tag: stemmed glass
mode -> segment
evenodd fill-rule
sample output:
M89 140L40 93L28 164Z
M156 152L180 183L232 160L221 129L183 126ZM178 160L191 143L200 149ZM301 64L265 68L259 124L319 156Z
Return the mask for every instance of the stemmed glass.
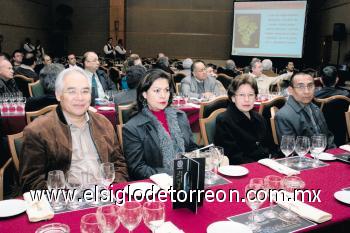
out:
M139 225L142 219L142 207L140 203L135 201L129 201L119 208L119 216L118 216L121 223L129 232L130 233Z
M107 206L101 206L97 208L96 217L97 215L97 220L104 233L111 233L115 232L118 228L120 224L120 222L118 218L118 206L114 205L109 205Z
M288 177L284 177L281 182L281 187L292 196L290 197L287 195L289 197L284 196L283 198L287 198L288 202L289 202L287 206L288 206L288 210L286 211L281 212L279 215L280 218L287 221L294 222L298 217L297 215L291 212L291 208L293 204L292 205L293 201L288 199L293 197L293 194L296 189L302 189L305 187L305 183L300 177L294 176L286 176Z
M288 165L288 163L287 159L289 155L290 156L293 152L295 148L295 137L291 135L283 135L281 141L280 148L283 154L284 154L286 158L284 163L287 167Z
M214 180L212 176L212 171L214 167L213 159L212 154L210 151L208 151L201 153L204 155L205 159L205 172L206 170L205 184L213 184Z
M67 204L67 208L72 210L77 209L81 206L81 204L77 199L80 194L82 187L82 175L80 171L67 171L65 175L66 185L67 189L69 189L72 193L74 189L75 191L76 192L73 200L69 200L71 201Z
M214 146L210 148L210 152L212 155L212 161L214 165L214 171L217 172L218 168L220 165L224 157L224 149L222 147L216 146Z
M295 152L298 154L299 158L299 162L297 163L297 167L302 168L306 167L305 166L305 165L302 161L305 155L309 152L310 148L310 141L308 137L304 136L298 136L296 140Z
M315 135L311 137L311 154L313 155L314 159L314 161L313 166L316 167L319 165L319 154L323 152L325 150L327 143L327 139L325 135L321 134L319 135Z
M106 189L114 182L115 177L115 173L114 164L109 162L105 162L107 163L103 163L100 165L102 180L102 182Z
M264 186L267 191L269 191L270 203L270 205L269 210L264 212L264 215L269 218L276 218L276 212L273 210L272 205L273 207L273 202L274 196L271 196L272 192L272 190L279 190L281 186L281 184L282 178L278 176L274 175L269 175L264 178Z
M257 185L263 187L264 187L264 178L252 178L251 180L250 178L249 184L253 185ZM266 220L266 219L262 214L256 213L254 217L254 221L260 223L258 222L262 222Z
M257 184L253 184L249 183L251 184L246 185L245 190L245 201L248 206L249 207L250 207L252 211L250 221L247 225L252 231L256 231L260 229L260 225L256 223L255 215L256 211L257 210L258 210L263 203L262 200L263 199L262 195L265 195L261 192L258 192L263 189L263 185Z
M80 229L81 233L103 233L103 224L102 226L99 222L103 221L104 216L100 216L100 221L98 221L98 218L96 213L89 213L91 214L87 214L82 217L80 223Z
M54 197L56 197L59 199L53 199L51 204L54 211L58 211L63 209L65 208L63 200L61 200L62 198L62 196L60 192L65 188L65 180L63 171L59 170L53 170L48 173L47 182L47 186L50 191L56 194Z
M155 201L153 202L145 202L143 205L143 219L145 224L152 232L153 233L164 223L165 219L165 211L164 202Z

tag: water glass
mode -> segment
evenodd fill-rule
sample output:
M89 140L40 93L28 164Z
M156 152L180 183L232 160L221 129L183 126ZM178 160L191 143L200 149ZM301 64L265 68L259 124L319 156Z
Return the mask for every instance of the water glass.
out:
M121 224L131 233L140 223L142 219L142 207L140 203L135 201L128 201L130 202L125 202L125 204L119 208L119 217L118 215Z
M212 175L212 171L214 167L213 158L211 151L201 152L201 156L205 157L205 176L206 174L205 180L205 184L213 184L214 182L213 176Z
M302 161L305 155L309 152L310 148L310 141L308 137L304 136L298 136L296 140L295 151L298 155L299 157L299 161L297 165L300 168L304 168L305 166L305 165Z
M313 166L317 167L319 164L319 154L323 152L326 148L327 144L327 139L326 135L321 134L319 135L315 135L311 137L311 154L313 155L314 159L314 161Z
M212 146L214 147L210 147L210 152L212 155L212 161L214 165L214 171L217 172L218 168L223 160L224 158L224 149L222 147L216 146Z
M165 207L163 202L155 201L153 202L145 202L143 205L143 219L145 224L152 232L153 233L164 223L165 219Z
M51 204L54 211L59 211L65 208L62 192L64 190L65 186L65 179L63 171L59 170L53 170L48 173L47 182L47 186L50 191L56 193L57 195L56 194L57 199L53 199Z
M248 206L252 211L250 221L247 225L253 231L257 231L260 229L260 225L257 223L255 218L256 214L255 214L257 209L258 210L263 203L262 200L263 197L261 195L262 193L257 191L264 189L263 188L263 185L255 184L247 184L245 188L245 201Z
M109 162L105 162L107 163L102 163L100 166L102 181L102 183L106 189L108 189L110 185L114 182L115 177L115 173L114 164Z
M120 224L118 217L118 206L114 205L109 205L107 206L101 206L97 208L97 213L96 211L97 219L97 220L104 233L111 233L115 232L118 228Z
M81 201L80 203L78 199L81 192L83 183L82 182L82 175L81 171L70 171L65 174L66 187L70 192L74 192L72 191L75 190L75 194L74 199L69 201L67 204L67 208L73 210L78 209L81 205Z
M286 157L285 161L285 165L288 166L288 162L287 159L293 152L295 148L295 137L291 135L283 135L281 141L280 148L282 152L285 156Z
M96 213L89 213L91 214L87 214L82 217L80 223L80 229L81 233L103 233L103 229L101 225L99 223L98 218ZM104 218L102 217L104 216L100 217L100 218ZM99 220L102 221L101 219Z
M278 176L274 175L269 175L264 178L264 186L266 191L269 191L270 205L269 210L264 212L264 215L269 218L276 218L277 216L276 212L272 210L274 196L271 196L272 193L270 192L273 190L278 190L281 188L281 184L282 178Z

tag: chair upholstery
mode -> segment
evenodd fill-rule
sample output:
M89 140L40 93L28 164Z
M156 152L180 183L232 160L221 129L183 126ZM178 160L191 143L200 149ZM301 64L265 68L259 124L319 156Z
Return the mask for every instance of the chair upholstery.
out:
M31 123L34 119L41 115L43 115L56 109L57 105L56 104L54 105L50 105L37 111L30 112L26 112L26 114L27 124Z
M279 143L276 127L275 116L277 112L280 109L275 106L274 106L270 108L270 114L271 116L270 121L271 127L271 131L273 138L275 144L278 145L279 145Z
M199 119L205 118L209 117L210 114L216 110L220 108L227 108L229 101L227 96L221 96L209 101L200 103Z
M173 79L175 83L176 85L176 83L180 83L182 79L186 77L186 75L182 73L176 73L173 77Z
M334 135L334 141L337 146L341 146L347 142L347 131L345 113L349 110L350 98L345 96L337 95L328 98L322 99L317 99L316 101L322 103L320 108L325 118L328 128Z
M226 90L227 90L233 79L233 77L231 77L225 74L222 73L218 74L218 75L216 79L222 83Z
M216 117L221 113L226 111L226 108L219 108L211 113L209 117L205 118L199 120L200 125L200 129L203 140L205 146L210 144L213 143L214 139L215 130L216 126Z
M22 93L24 97L30 97L28 84L34 82L34 79L26 77L27 76L17 74L15 76L14 74L14 79L18 88Z
M136 103L131 103L133 104L123 105L119 105L118 108L118 116L119 124L122 125L126 123L136 111L136 107L137 107Z
M345 112L346 126L347 124L348 141L350 138L350 105L347 112Z
M29 89L29 95L32 97L37 97L41 96L45 94L44 89L40 82L40 80L37 81L33 83L29 83L28 85Z

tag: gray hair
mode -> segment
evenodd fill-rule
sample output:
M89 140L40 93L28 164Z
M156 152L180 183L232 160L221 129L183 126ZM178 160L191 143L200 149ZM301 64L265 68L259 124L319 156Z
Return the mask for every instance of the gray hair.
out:
M226 69L230 70L234 70L236 67L235 62L232 60L227 60L226 63L226 67L225 65Z
M253 58L250 64L251 69L254 68L256 67L254 66L258 63L261 63L261 60L257 58Z
M190 58L185 58L187 59L183 60L182 65L183 65L183 69L191 69L192 63L193 65L193 60Z
M263 70L266 70L264 71L268 70L272 70L272 61L269 59L264 59L262 62L262 66Z
M44 66L40 72L39 76L40 82L44 89L44 91L46 94L50 94L55 92L55 85L56 79L60 72L61 72L64 70L64 66L62 64L54 63L55 64L51 64Z
M61 94L63 90L64 87L63 86L64 78L70 74L73 73L79 73L84 76L87 80L89 84L89 88L91 89L91 83L88 76L87 75L84 71L84 70L79 67L70 67L72 68L68 68L61 72L58 76L55 83L55 92L59 94Z

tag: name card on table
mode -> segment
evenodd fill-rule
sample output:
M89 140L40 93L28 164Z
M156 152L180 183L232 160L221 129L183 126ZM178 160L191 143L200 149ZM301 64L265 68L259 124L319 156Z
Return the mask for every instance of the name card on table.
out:
M199 190L204 190L205 164L205 158L189 158L182 154L182 157L174 160L173 188L175 189L173 207L174 209L183 208L187 208L191 210L195 213L197 213L198 207L202 206L204 196L199 194Z

